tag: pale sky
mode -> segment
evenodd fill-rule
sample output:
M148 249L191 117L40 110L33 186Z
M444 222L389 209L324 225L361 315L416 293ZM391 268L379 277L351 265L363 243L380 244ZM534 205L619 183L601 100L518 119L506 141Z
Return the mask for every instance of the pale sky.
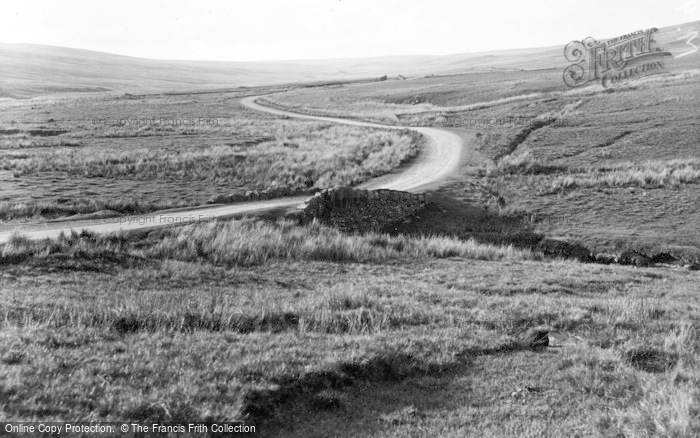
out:
M665 26L700 20L700 0L575 0L497 0L493 1L443 0L420 1L412 0L208 0L194 1L172 0L61 1L49 0L2 0L0 4L0 42L11 43L17 42L72 47L147 58L236 61L347 58L416 54L450 54L502 49L561 45L590 36L599 39L610 38L644 28Z

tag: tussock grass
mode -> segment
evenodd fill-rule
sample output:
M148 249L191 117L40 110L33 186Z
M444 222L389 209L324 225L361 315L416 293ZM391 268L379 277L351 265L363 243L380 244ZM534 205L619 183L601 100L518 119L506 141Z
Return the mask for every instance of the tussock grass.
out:
M533 174L541 172L545 167L543 161L535 156L530 148L524 147L512 154L506 155L494 163L490 161L486 167L485 174L489 177L495 177L500 175L517 174Z
M160 208L179 207L184 198L189 205L206 203L211 197L252 190L325 188L337 185L354 185L391 171L416 155L424 139L413 131L387 130L281 118L246 109L237 100L251 91L239 93L216 93L186 97L152 95L133 99L110 96L71 97L3 105L12 133L0 136L0 184L7 182L9 193L0 205L0 220L14 220L29 217L51 218L106 209L120 211L133 208L134 212L152 211ZM102 205L128 191L133 199L114 208ZM89 186L89 195L84 195L84 186ZM41 136L50 129L53 136Z
M299 227L289 221L280 221L275 224L248 219L239 221L217 222L182 227L172 231L144 254L153 257L192 261L203 259L215 264L244 266L264 263L271 259L294 260L320 260L333 261L378 262L400 258L422 258L429 257L442 258L455 256L480 260L526 260L538 258L537 254L510 246L502 247L477 243L473 240L463 241L447 237L411 237L372 233L361 235L349 235L333 228L314 223L306 227Z
M298 226L293 221L283 220L273 223L255 219L245 218L240 220L209 222L184 226L161 231L158 239L141 241L130 239L124 234L94 236L87 232L80 233L62 234L55 240L32 241L19 235L13 235L9 241L0 248L0 260L9 262L31 258L39 260L55 255L83 258L105 257L111 255L122 257L138 257L157 260L202 261L223 266L250 266L263 264L271 260L314 260L344 262L380 262L399 259L460 257L477 260L534 260L542 258L539 254L509 246L498 246L478 243L472 239L465 241L443 236L431 236L409 237L404 235L394 236L379 233L357 234L346 234L334 228L315 222L306 226Z
M585 169L575 174L557 176L542 189L541 193L556 193L567 189L599 187L632 187L655 188L674 188L684 184L691 184L700 182L700 160L694 159L677 159L665 161L648 161L641 163L624 162L608 166L602 166Z
M227 291L205 289L195 293L189 288L179 288L172 291L159 289L141 293L138 289L124 290L120 288L109 293L99 292L86 299L77 301L71 296L32 305L6 309L0 313L0 329L16 326L55 329L97 329L118 335L125 335L143 332L233 332L243 334L264 332L273 333L292 332L301 334L312 333L362 335L414 326L436 323L441 317L425 309L392 302L370 294L367 289L355 286L320 285L304 297L291 300L272 297L266 288L247 289L236 286ZM195 278L215 274L205 265L166 260L159 264L146 264L156 269L147 273L146 282L161 281L171 276L190 283ZM83 245L74 245L73 255L80 254L92 259L106 256L106 252L91 251ZM13 237L12 250L30 252L31 242L19 237ZM239 273L235 271L229 275L234 279Z
M0 220L10 220L28 218L50 218L92 213L107 210L124 214L141 214L159 210L193 206L193 203L175 199L158 202L142 202L137 199L123 197L115 199L91 198L85 198L71 199L66 202L48 201L39 201L34 203L20 202L0 202Z
M352 309L339 309L331 307L323 300L306 300L302 303L282 305L278 308L251 304L239 299L213 294L198 299L186 293L141 296L134 294L124 294L76 303L71 300L64 300L52 305L11 311L0 316L0 326L38 326L53 328L97 328L119 334L166 331L187 332L197 331L250 333L257 332L279 333L284 332L342 334L367 334L407 326L431 323L435 318L421 313L417 310L395 309L374 303L369 307L362 306Z
M529 430L524 436L542 436L542 428L528 429L539 412L549 413L539 424L559 428L551 435L562 436L576 426L591 435L692 436L698 354L694 274L678 271L665 272L663 279L641 275L639 270L622 267L603 267L560 261L550 263L410 260L406 263L375 264L275 261L256 267L218 267L201 258L194 262L164 260L101 274L79 272L48 274L40 270L25 284L3 277L0 327L2 382L14 394L6 408L9 418L40 418L46 421L63 417L167 421L212 418L221 421L247 415L272 435L289 428L288 418L307 411L323 417L306 423L318 435L328 436L327 419L343 434L359 427L352 421L366 421L362 406L373 411L377 395L364 392L363 383L376 382L388 412L415 403L417 415L407 419L406 428L429 427L432 434L465 424L488 428L474 418L487 418L502 431L504 421L512 430ZM629 364L623 354L640 344L678 356L676 368L650 373ZM520 348L513 341L528 328L543 325L550 326L552 347L546 354ZM116 251L147 251L173 229L137 241L115 238L100 245ZM89 251L91 236L66 236L64 244ZM16 236L11 243L17 251L32 252L33 243ZM459 408L464 390L476 405ZM621 341L604 344L593 341L602 336ZM400 435L391 424L385 435ZM22 266L8 266L8 273L15 274ZM496 428L483 434L498 436ZM633 308L618 320L618 313Z
M631 355L636 354L633 360L642 361L642 368L653 373L666 372L655 378L646 378L641 382L642 396L638 404L614 411L621 430L628 436L649 437L661 436L674 437L692 436L697 430L697 419L692 418L697 415L697 401L700 394L697 385L700 380L698 373L698 358L700 354L700 344L697 334L697 329L691 321L684 320L666 336L662 345L655 347L645 344L626 351L625 358L629 359Z
M302 133L291 129L282 140L265 141L252 146L223 146L185 147L170 153L151 148L94 151L86 148L76 148L39 151L27 156L4 161L2 168L13 172L16 177L48 172L64 172L71 176L90 178L98 177L152 180L185 179L261 187L277 186L290 187L330 187L336 185L352 185L391 170L416 154L421 138L414 133L340 126L326 126L321 129Z
M633 328L639 328L643 327L651 322L660 318L667 312L667 308L661 300L650 298L646 298L632 295L607 301L606 307L602 313L608 317L608 324L616 326L627 326Z
M81 142L68 138L53 138L35 137L24 134L20 134L12 137L0 137L0 150L7 149L18 149L41 148L68 147L78 147L82 145Z
M686 385L679 387L671 382L663 382L647 381L642 386L645 395L641 403L626 409L620 409L615 412L620 424L620 428L626 435L643 438L661 437L687 437L694 436L691 430L692 418L692 410L694 406L694 401L697 391Z
M95 237L87 233L78 233L74 231L67 235L62 233L57 239L47 239L40 241L33 241L17 233L13 234L7 242L0 246L0 263L18 263L30 259L40 261L56 258L90 261L108 261L117 262L124 261L134 258L143 258L128 250L133 246L124 234Z
M698 334L698 330L691 321L685 321L681 322L675 331L670 332L664 340L664 349L677 352L679 354L680 362L679 364L681 368L690 369L697 367L700 354L700 337Z

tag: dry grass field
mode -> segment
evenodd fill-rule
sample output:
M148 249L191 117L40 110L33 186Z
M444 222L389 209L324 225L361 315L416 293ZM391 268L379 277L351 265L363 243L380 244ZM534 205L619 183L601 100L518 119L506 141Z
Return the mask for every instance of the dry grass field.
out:
M241 107L238 99L251 91L228 93L177 95L63 97L0 102L3 111L0 137L0 220L19 220L42 217L47 218L106 210L128 213L138 213L165 208L205 204L212 196L273 188L294 189L320 188L355 184L390 171L415 155L422 141L416 133L366 129L305 121L275 119Z
M697 63L685 58L668 63L666 73L640 79L610 90L597 86L571 90L562 85L559 71L492 72L396 81L384 87L378 84L363 84L332 88L326 91L319 89L298 89L266 98L269 105L317 114L330 114L399 125L440 126L451 128L469 142L475 142L482 158L481 170L476 174L465 167L463 179L440 192L450 197L440 209L453 209L461 200L465 207L452 218L445 218L444 214L424 215L424 220L398 229L407 232L445 232L475 235L475 230L484 231L482 225L464 217L465 210L482 207L495 199L500 200L490 211L498 216L498 221L521 222L520 230L581 242L595 252L618 252L630 248L649 253L668 252L692 261L700 258L700 155L697 101L700 97ZM483 193L491 194L484 203Z
M20 47L0 47L0 59L9 58L11 88L0 87L0 226L105 210L128 213L202 204L213 196L275 187L314 188L353 184L390 171L415 155L423 140L411 131L352 127L278 117L248 110L238 104L241 97L269 93L264 103L301 112L356 118L395 125L444 127L465 140L465 155L458 171L430 195L431 202L424 210L379 232L349 233L313 221L302 226L279 211L262 217L209 221L155 230L105 235L77 232L51 240L32 241L18 234L0 246L0 416L9 421L221 422L247 421L264 437L571 437L690 438L700 436L700 272L700 138L698 57L688 56L667 64L664 73L608 90L595 86L571 90L562 83L561 48L521 50L459 57L405 58L384 61L397 67L390 80L201 91L202 84L230 85L224 73L237 66L203 65L202 78L192 78L192 63L152 62L152 80L141 83L129 75L149 62L107 57L124 82L93 69L81 89L69 73L86 55L68 51L46 79L34 74L52 62L38 56L23 64ZM662 256L656 266L586 263L547 252L546 241L578 243L593 252L618 254L627 248ZM165 119L155 124L113 126L109 119ZM283 77L278 65L268 65L264 82ZM177 119L197 120L196 124L175 125ZM376 63L361 71L376 73ZM236 74L256 77L249 69Z
M298 227L285 222L245 220L195 225L137 236L71 235L52 242L28 242L18 237L2 248L0 393L6 418L107 421L219 421L245 419L254 422L262 436L412 436L419 430L432 436L692 436L700 432L700 337L696 271L592 265L553 260L545 261L530 252L444 238L419 239L378 234L349 236L323 226ZM521 336L527 329L544 326L550 330L550 347L532 348Z

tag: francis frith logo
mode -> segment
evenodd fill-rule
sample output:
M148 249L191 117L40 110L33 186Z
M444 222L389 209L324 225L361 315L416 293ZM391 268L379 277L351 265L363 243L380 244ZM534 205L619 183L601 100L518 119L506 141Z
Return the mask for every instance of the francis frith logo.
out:
M664 67L664 56L671 56L670 52L665 51L656 45L653 35L658 29L653 28L645 30L640 30L603 42L598 41L593 38L589 37L581 41L573 41L565 46L565 57L571 64L565 69L563 77L565 83L571 87L578 87L596 81L600 81L603 87L607 88L621 84L633 78L660 72Z

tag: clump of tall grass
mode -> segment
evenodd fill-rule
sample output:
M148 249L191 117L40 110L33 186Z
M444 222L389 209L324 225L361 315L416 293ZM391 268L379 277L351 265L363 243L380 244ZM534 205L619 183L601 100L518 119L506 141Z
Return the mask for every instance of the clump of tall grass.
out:
M0 150L5 149L16 149L39 148L66 147L76 147L81 146L81 143L71 139L63 138L56 138L34 137L24 134L0 139Z
M534 173L537 169L542 167L542 161L534 156L532 152L529 148L525 147L515 153L507 155L503 157L495 163L490 163L486 169L486 175L490 177L507 174L525 174Z
M150 290L146 293L136 293L131 289L120 288L108 292L96 293L87 300L75 300L73 296L42 302L32 306L20 306L0 312L0 326L27 326L56 328L71 327L108 329L121 334L137 332L176 331L182 332L201 331L228 331L241 333L294 331L345 334L371 333L400 327L434 323L442 317L424 308L405 305L394 305L389 301L371 294L365 286L357 287L319 285L313 292L293 301L270 299L268 288L225 291L208 289L195 291L188 288ZM170 268L187 269L187 263L165 261L155 275L167 272Z
M544 194L556 193L567 189L578 188L605 187L626 187L659 188L678 187L682 184L700 183L700 159L677 159L665 161L648 161L640 163L633 163L629 162L578 170L575 174L557 176L541 189Z
M690 385L675 385L667 380L658 380L651 379L643 381L642 387L644 396L640 402L627 408L614 411L622 430L626 436L645 437L677 437L694 436L692 429L694 400L697 390Z
M181 227L173 230L154 246L145 252L145 256L190 261L205 260L215 264L228 265L249 265L262 264L271 259L370 262L385 261L390 259L432 257L438 258L455 257L483 260L495 260L512 259L525 260L538 258L536 254L509 246L503 247L477 243L473 240L464 241L442 236L425 237L391 236L386 234L372 233L361 235L345 234L338 230L315 222L305 227L300 227L289 221L280 221L275 224L251 219L236 221L207 223Z
M30 203L24 202L0 202L0 220L10 220L26 218L53 218L108 210L124 214L141 214L166 209L193 206L194 203L177 199L160 202L141 202L135 199L122 197L114 199L96 198L85 198L71 199L66 202L46 201L39 201Z
M113 254L159 260L173 260L193 262L204 262L224 266L250 266L263 264L271 260L311 260L345 262L379 262L398 259L460 257L479 260L531 260L540 258L539 254L509 246L498 246L479 243L473 240L464 241L444 236L431 236L411 237L403 235L393 236L379 233L357 234L346 234L337 229L315 222L306 226L299 226L289 220L280 220L276 224L256 219L246 218L238 220L199 223L160 231L161 235L156 239L130 239L124 234L94 236L88 233L74 233L40 241L31 241L18 235L13 236L8 243L0 247L0 261L29 258L45 258L55 254L63 254L73 257L88 255Z
M602 310L605 323L614 326L624 326L632 328L638 328L646 326L652 321L660 318L668 311L663 301L652 298L646 298L638 296L626 296L628 297L612 299L606 302L606 306Z
M165 151L151 148L138 148L94 151L90 148L69 148L36 151L1 163L0 169L13 171L16 177L47 172L64 172L72 176L90 178L94 177L123 178L139 180L186 180L209 181L253 188L264 188L272 186L291 187L331 187L337 185L353 185L392 170L416 154L422 140L415 132L341 126L331 126L308 132L295 128L279 131L275 139L242 148L236 145L188 146ZM289 147L292 143L298 146Z
M38 253L36 244L31 240L18 234L13 234L7 242L1 247L0 256L0 261L10 261L21 260L27 257L32 256Z
M675 330L669 333L664 340L664 349L678 353L681 366L690 369L697 369L698 361L700 357L700 336L698 332L698 328L690 321L682 321Z
M88 233L73 231L69 234L61 233L56 239L32 240L27 238L18 233L13 234L6 243L0 245L0 264L5 263L19 262L29 258L44 259L57 254L71 258L77 258L94 259L103 258L107 255L120 254L124 256L137 256L130 249L134 243L123 233L118 234L94 236Z

